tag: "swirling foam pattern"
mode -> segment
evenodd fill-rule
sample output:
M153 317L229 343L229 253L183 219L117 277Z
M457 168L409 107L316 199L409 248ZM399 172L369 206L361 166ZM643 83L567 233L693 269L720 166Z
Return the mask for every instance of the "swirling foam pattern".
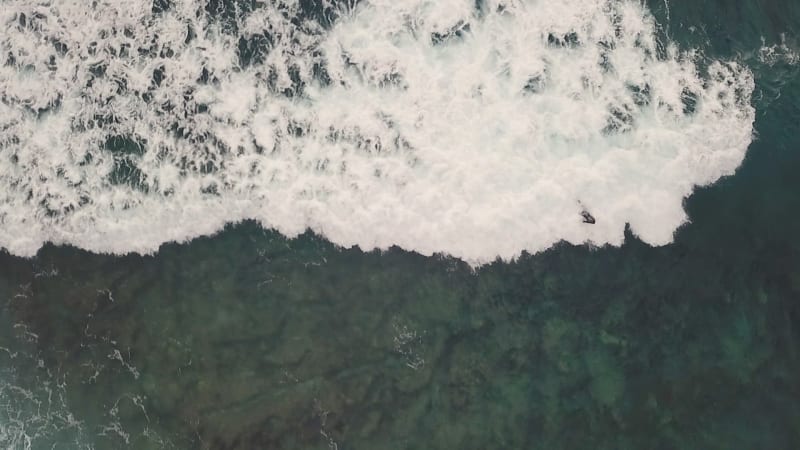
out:
M695 189L736 171L751 140L754 111L749 101L755 85L749 69L734 62L707 60L699 50L681 49L662 38L653 17L638 2L623 0L504 1L494 0L375 0L341 6L323 2L312 10L299 1L222 3L179 0L153 2L121 0L7 0L0 12L0 211L0 245L16 255L33 255L45 242L68 243L100 253L153 252L165 241L183 241L219 230L226 223L252 218L291 237L311 228L337 244L372 249L396 245L425 254L444 252L477 264L545 249L559 241L620 245L626 223L643 240L654 245L666 244L686 218L681 201ZM597 223L585 224L580 212L589 211Z

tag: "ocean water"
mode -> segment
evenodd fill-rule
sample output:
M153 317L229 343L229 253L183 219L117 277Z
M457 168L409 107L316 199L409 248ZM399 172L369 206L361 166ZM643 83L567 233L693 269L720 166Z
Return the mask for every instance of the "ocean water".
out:
M0 447L14 449L503 449L800 449L800 175L800 3L791 0L639 1L620 0L510 1L138 1L4 0L0 19L0 248Z

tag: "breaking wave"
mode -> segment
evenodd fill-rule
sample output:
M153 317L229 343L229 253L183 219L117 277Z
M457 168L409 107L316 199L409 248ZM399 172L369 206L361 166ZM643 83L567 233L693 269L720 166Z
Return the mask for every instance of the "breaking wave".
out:
M620 0L482 0L377 0L340 4L323 1L234 2L179 0L134 1L8 0L0 13L0 125L0 245L16 255L31 256L46 242L67 243L101 253L154 252L165 241L183 241L219 230L224 224L251 218L292 238L310 228L339 245L372 249L395 245L424 254L444 252L476 264L542 250L559 241L620 245L626 224L643 240L654 245L666 244L686 218L681 202L695 188L735 172L751 140L754 111L750 99L755 85L750 70L734 62L708 60L699 50L681 49L660 35L654 19L639 2Z

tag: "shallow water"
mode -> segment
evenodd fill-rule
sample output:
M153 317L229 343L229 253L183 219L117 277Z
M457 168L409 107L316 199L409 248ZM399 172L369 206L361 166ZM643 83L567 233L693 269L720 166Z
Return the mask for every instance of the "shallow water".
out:
M588 449L800 449L800 247L795 233L800 229L800 80L796 58L800 5L788 0L752 2L650 2L649 9L673 41L687 48L700 48L712 58L734 58L751 68L754 78L755 136L737 173L698 190L683 203L690 221L679 228L671 244L652 248L627 229L621 247L561 244L537 254L474 268L459 259L440 255L426 257L394 247L383 252L341 248L310 232L291 240L249 221L185 244L165 243L155 255L102 256L72 247L47 245L30 259L0 253L0 443L9 448L407 449Z

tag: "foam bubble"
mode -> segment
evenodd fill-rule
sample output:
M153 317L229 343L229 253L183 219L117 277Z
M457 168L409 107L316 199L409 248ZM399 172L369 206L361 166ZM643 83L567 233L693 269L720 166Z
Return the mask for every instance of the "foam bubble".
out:
M68 243L99 252L153 252L166 241L182 241L220 229L226 223L252 218L291 237L310 228L338 244L372 249L396 245L425 254L444 252L476 264L542 250L559 241L620 245L626 223L648 244L666 244L686 218L681 202L694 188L735 172L750 142L754 112L749 100L755 84L748 69L733 62L702 60L696 53L659 40L653 18L638 2L624 0L504 1L373 0L341 8L324 1L322 11L305 11L299 1L287 0L252 9L239 7L209 15L203 3L176 0L165 10L154 11L149 2L51 0L37 3L13 0L5 3L0 18L7 30L0 38L0 50L9 58L0 69L0 225L0 245L19 255L33 255L44 242ZM588 211L597 223L585 224L581 212Z

